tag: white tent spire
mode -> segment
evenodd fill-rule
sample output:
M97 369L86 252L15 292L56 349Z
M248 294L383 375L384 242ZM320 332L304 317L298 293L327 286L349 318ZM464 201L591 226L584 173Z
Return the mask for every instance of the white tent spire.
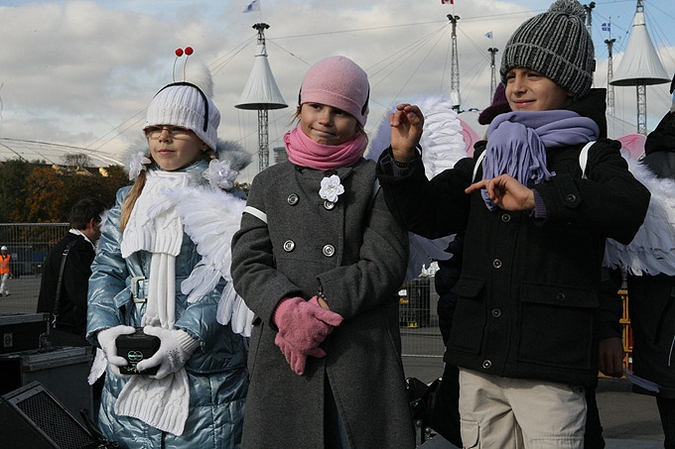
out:
M265 23L258 23L253 26L258 32L257 48L253 68L238 103L235 107L241 109L258 111L259 165L259 172L268 167L269 163L268 124L268 110L280 109L288 107L283 98L276 83L268 61L265 43L264 30L270 27Z
M609 83L615 86L636 86L638 107L638 126L637 133L647 135L646 120L646 86L670 82L668 75L655 49L645 23L643 0L637 0L636 12L633 21L631 35L623 56L614 74L614 78Z

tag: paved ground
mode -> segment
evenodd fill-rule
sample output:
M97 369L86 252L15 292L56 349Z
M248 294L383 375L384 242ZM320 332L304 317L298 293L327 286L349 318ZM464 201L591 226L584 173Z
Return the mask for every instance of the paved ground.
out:
M640 449L663 448L663 436L654 398L632 393L630 381L623 379L600 379L597 395L598 405L608 449ZM11 296L0 298L0 313L34 313L39 289L39 276L23 276L9 281ZM441 375L443 364L441 357L404 357L403 361L406 377L415 377L428 384ZM440 437L436 437L423 445L425 449L439 449L452 448L452 445ZM407 335L402 338L413 338Z

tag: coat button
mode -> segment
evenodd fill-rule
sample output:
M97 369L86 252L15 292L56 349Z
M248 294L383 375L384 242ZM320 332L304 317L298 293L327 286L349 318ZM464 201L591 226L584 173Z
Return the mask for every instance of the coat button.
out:
M295 246L295 244L292 240L288 240L284 242L283 247L284 251L289 252L293 251Z
M324 208L327 210L333 210L335 207L335 203L331 202L332 201L325 200L323 204Z
M493 263L493 267L498 269L502 267L502 261L499 259L494 259L492 265Z
M576 195L572 194L567 194L566 197L566 201L570 203L571 203L575 202L577 198Z
M511 215L506 213L503 213L501 217L502 222L506 223L510 222L511 218Z
M490 369L492 365L492 362L489 360L484 360L482 363L482 368L488 370L486 369Z
M288 204L292 206L296 205L299 201L299 198L297 194L293 193L289 195L287 199Z
M502 313L500 309L496 308L494 309L493 309L491 313L495 318L499 318L500 317Z
M564 301L566 299L566 295L564 293L560 292L555 295L556 300L560 301Z
M323 247L322 252L326 257L332 257L335 253L335 249L333 245L328 244Z

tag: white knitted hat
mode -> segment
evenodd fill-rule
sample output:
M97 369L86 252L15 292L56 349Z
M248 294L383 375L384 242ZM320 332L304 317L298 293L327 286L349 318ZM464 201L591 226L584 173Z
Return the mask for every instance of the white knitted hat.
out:
M217 140L217 131L220 121L220 113L210 97L195 84L183 81L169 84L160 89L151 102L147 110L144 128L160 125L170 125L183 127L191 130L205 143L212 149L216 150Z

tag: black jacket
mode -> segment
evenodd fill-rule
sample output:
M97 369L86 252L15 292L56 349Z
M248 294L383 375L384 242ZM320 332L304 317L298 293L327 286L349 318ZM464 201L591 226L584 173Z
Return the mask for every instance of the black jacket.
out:
M91 267L95 254L92 245L81 236L68 232L49 253L44 263L37 312L53 312L56 293L56 289L62 257L63 250L70 242L74 242L67 257L62 283L62 287L60 299L59 315L57 321L57 329L82 335L84 338L86 327L87 295L89 278L91 274Z
M675 372L672 367L675 357L672 353L672 344L675 339L675 276L659 275L653 276L644 275L640 276L628 275L628 287L631 325L634 337L633 356L633 370L637 375L657 383L660 388L658 396L675 399ZM654 131L649 134L645 143L645 156L642 161L660 178L675 179L675 114L668 113L663 118ZM645 393L641 388L634 386L635 391Z
M546 220L535 220L526 212L489 211L479 192L466 195L463 190L471 184L474 159L468 158L459 161L454 168L427 180L421 160L417 158L407 174L394 177L385 163L389 149L381 156L378 173L388 204L400 215L411 231L429 238L436 238L466 230L461 276L453 290L458 299L446 353L446 361L476 371L507 377L535 379L592 387L597 383L597 341L601 332L599 320L600 271L606 236L626 244L630 242L644 219L650 196L648 190L632 176L620 152L620 142L601 139L591 148L586 169L587 178L583 180L578 156L583 145L547 149L547 167L556 174L551 180L535 187L546 206ZM594 100L589 102L581 111L604 115ZM475 157L484 150L485 141L476 145Z

